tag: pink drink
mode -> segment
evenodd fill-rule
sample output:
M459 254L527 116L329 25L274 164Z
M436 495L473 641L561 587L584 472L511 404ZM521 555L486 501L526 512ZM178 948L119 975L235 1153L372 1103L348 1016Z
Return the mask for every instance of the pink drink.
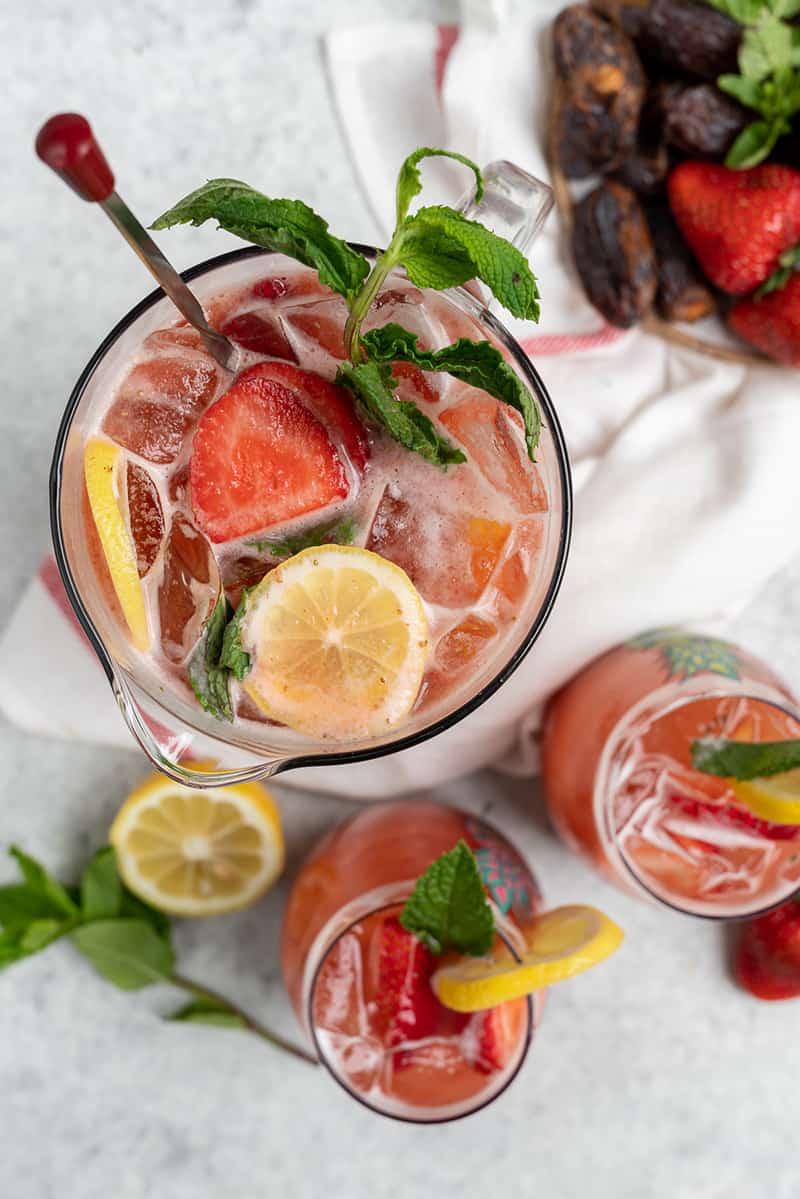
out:
M449 439L463 448L469 461L443 471L358 420L349 392L339 388L295 388L299 370L333 380L343 350L344 301L320 286L314 272L294 266L216 296L204 305L211 321L241 348L240 370L258 363L276 362L276 378L300 393L307 429L325 448L331 468L324 476L310 469L298 497L296 478L303 464L293 460L284 496L276 482L277 503L290 517L230 539L207 536L193 501L191 475L193 440L201 418L235 380L208 356L193 329L178 324L149 333L92 413L85 434L113 440L126 453L125 494L121 499L135 545L152 640L145 662L151 676L191 705L196 704L188 682L187 663L223 590L235 607L243 586L254 584L282 560L268 546L319 531L320 542L344 522L352 541L395 562L408 573L423 598L430 634L428 666L410 721L418 712L455 707L459 693L492 670L518 632L517 618L533 592L546 590L552 557L548 496L539 468L527 459L520 420L509 407L445 375L423 374L412 366L399 366L400 398L413 399ZM395 320L417 333L426 347L437 348L465 335L480 340L486 333L442 294L423 294L400 279L381 295L365 324L366 329ZM127 632L85 504L85 536L106 611L123 641ZM237 725L263 721L236 682L231 692Z

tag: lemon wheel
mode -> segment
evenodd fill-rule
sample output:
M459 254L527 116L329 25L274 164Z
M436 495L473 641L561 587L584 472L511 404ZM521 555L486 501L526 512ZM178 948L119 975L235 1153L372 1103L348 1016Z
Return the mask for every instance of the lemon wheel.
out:
M110 840L116 851L119 871L130 890L162 911L181 916L205 916L233 911L250 905L274 884L283 869L285 855L283 835L278 810L270 794L260 784L250 783L200 790L183 786L156 774L127 797L110 830Z
M474 958L462 957L453 963L442 966L432 977L432 986L437 996L444 1005L457 1011L470 1012L486 1009L548 987L585 971L605 960L618 949L623 939L622 930L602 912L589 906L573 905L558 908L543 914L537 919L521 961L516 961L505 947L490 957Z
M380 556L361 548L329 545L303 550L270 573L248 598L242 626L242 644L254 664L244 683L247 693L268 717L315 737L349 740L386 733L409 713L420 689L428 653L427 624L420 596L403 570Z
M730 785L738 801L753 814L772 823L792 825L800 825L800 769L795 769L786 772L745 782L731 780Z

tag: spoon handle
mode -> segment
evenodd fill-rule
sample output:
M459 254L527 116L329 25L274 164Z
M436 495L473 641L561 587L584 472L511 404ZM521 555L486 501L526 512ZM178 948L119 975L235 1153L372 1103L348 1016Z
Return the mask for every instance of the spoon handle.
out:
M78 113L61 113L49 119L36 136L37 155L84 200L98 203L187 321L198 330L208 351L226 369L234 370L238 352L229 340L209 326L199 302L144 228L115 190L114 176L87 120Z

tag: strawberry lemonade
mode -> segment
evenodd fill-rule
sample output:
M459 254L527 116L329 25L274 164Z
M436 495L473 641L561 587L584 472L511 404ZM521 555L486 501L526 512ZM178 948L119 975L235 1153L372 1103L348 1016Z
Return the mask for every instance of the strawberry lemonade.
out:
M474 852L487 891L499 914L497 938L520 952L541 900L534 878L514 848L494 828L466 813L428 802L408 801L374 806L334 829L312 852L294 883L284 920L282 951L284 980L297 1016L312 1038L323 1063L350 1094L378 1112L426 1123L465 1115L493 1100L511 1080L525 1057L539 1008L538 997L521 997L472 1014L451 1010L440 1002L430 984L436 961L430 950L397 919L417 877L439 855L463 838Z
M239 351L235 371L226 371L213 360L192 327L165 321L136 340L130 330L127 355L94 391L83 429L82 553L95 579L82 589L94 624L153 696L171 694L195 722L207 714L232 724L247 744L254 744L279 725L324 742L373 738L399 722L429 724L473 695L517 648L551 583L563 536L559 474L552 441L544 437L535 463L528 458L521 420L512 409L476 386L402 362L394 367L400 401L413 401L455 453L452 465L434 465L362 419L351 393L334 382L344 350L345 301L320 283L314 272L277 255L245 259L237 283L203 299L210 323L230 338ZM234 666L252 654L262 633L255 598L289 558L293 565L321 547L333 573L354 549L368 551L374 603L346 646L329 640L292 659L285 671L300 688L291 704L271 683L290 653L281 638L312 637L321 599L304 593L292 630L269 625L273 657L247 677ZM311 693L313 679L340 650L356 661L363 628L390 627L393 617L385 603L395 604L405 640L400 651L388 635L377 651L388 672L407 673L396 684L400 700L378 704L376 721ZM389 279L363 324L365 332L398 321L428 349L486 335L476 319L446 295L422 291L397 274ZM236 612L240 637L222 693L209 663L209 643ZM558 519L551 521L554 492Z
M785 899L800 888L800 807L786 791L800 786L798 780L741 782L699 770L692 749L698 742L751 744L791 742L800 735L800 720L793 697L778 677L759 660L728 642L667 629L645 634L597 659L553 698L546 713L542 744L543 783L551 816L564 838L614 881L691 914L727 918L753 914Z

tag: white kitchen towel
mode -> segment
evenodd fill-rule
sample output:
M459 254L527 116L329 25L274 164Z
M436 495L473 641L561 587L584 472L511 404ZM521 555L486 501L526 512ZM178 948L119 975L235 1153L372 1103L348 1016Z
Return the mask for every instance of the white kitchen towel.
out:
M640 332L612 330L586 302L565 251L556 218L552 215L531 254L542 292L543 316L539 326L510 323L541 371L564 427L575 474L574 536L566 577L551 618L530 655L497 695L459 725L420 747L370 763L292 772L285 780L353 796L380 797L428 787L492 763L521 772L536 772L534 735L543 700L594 655L648 628L673 622L717 629L800 549L800 473L795 462L800 436L800 389L796 372L724 364L671 346ZM546 178L542 133L548 84L546 37L559 0L538 0L526 20L504 23L500 4L466 2L459 29L414 23L374 26L332 33L326 40L327 61L341 121L362 186L384 233L391 228L396 172L402 157L419 144L454 148L483 163L502 157ZM101 670L78 636L52 562L48 560L24 597L0 648L0 703L10 719L39 732L115 744L130 743ZM465 185L460 169L436 160L424 164L426 201L455 200Z

